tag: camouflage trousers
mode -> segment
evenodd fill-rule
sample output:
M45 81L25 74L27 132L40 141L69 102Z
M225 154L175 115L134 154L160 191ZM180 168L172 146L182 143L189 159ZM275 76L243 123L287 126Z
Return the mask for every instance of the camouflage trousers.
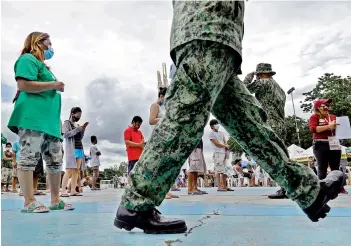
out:
M63 160L62 151L62 145L61 140L57 138L44 133L32 130L20 128L18 134L20 138L19 142L21 146L21 155L19 161L17 162L18 168L24 170L35 171L37 165L42 155L44 162L45 160L47 172L52 174L56 173L61 172Z
M285 123L283 121L279 120L270 119L269 116L269 112L268 114L268 118L267 123L280 138L280 139L284 139L286 134L286 132Z
M302 209L309 206L315 201L320 189L318 179L311 169L296 163L289 163L287 150L284 144L267 123L267 115L258 102L256 98L251 95L243 83L236 82L234 72L239 65L240 57L230 48L219 43L198 40L190 42L175 49L177 70L172 84L166 95L165 100L166 113L156 126L144 151L131 173L132 184L125 192L122 198L121 205L128 209L138 211L144 211L160 205L177 177L182 166L202 137L211 112L220 122L223 127L233 136L249 155L255 159L281 187L285 188L289 197L297 202Z

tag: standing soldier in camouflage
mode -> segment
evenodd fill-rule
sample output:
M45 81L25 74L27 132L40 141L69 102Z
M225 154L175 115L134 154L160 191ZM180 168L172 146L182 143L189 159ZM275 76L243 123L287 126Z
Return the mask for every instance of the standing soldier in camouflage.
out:
M277 73L272 70L271 64L265 63L259 63L256 68L256 72L251 73L246 76L243 82L251 93L254 93L256 98L262 106L266 112L268 117L267 122L271 127L275 133L277 133L280 138L284 140L285 134L285 111L284 111L286 100L286 95L282 88L279 85L272 77ZM282 199L287 198L285 189L283 187L274 194L267 196L271 199ZM255 73L258 79L252 82Z
M171 35L171 55L177 69L173 82L165 97L166 113L154 129L151 138L131 174L132 186L126 189L114 221L116 227L131 230L135 227L142 229L146 233L184 233L187 229L185 221L176 219L165 219L155 207L161 204L177 176L181 167L199 142L212 112L226 130L234 137L247 153L251 156L287 191L287 195L298 204L313 222L325 217L330 208L326 203L330 200L336 198L343 181L343 174L339 171L333 171L323 180L319 181L316 175L308 167L295 163L289 163L288 153L283 143L266 122L267 116L255 97L251 96L245 85L234 80L233 68L239 69L242 61L241 57L243 32L244 1L173 1L173 19Z

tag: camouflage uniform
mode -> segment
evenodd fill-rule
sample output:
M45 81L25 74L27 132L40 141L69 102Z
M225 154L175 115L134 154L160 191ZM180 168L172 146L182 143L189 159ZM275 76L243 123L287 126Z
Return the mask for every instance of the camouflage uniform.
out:
M256 98L262 106L266 112L268 116L268 123L277 134L283 139L285 135L285 115L284 111L286 99L286 94L276 81L272 78L266 79L259 79L252 82L252 77L249 75L247 75L243 82L251 93L254 93ZM259 63L257 71L263 70L265 68L259 67ZM263 66L266 65L271 65L269 64L262 64Z
M122 198L121 205L128 209L136 211L147 211L161 204L177 176L181 167L201 139L211 111L225 128L238 142L282 187L286 188L289 197L297 201L302 208L310 206L316 198L319 192L319 186L318 179L310 169L294 162L288 165L288 153L283 143L266 123L267 115L258 102L249 92L243 83L234 80L233 68L239 68L241 61L241 43L243 35L243 24L244 2L235 2L225 1L221 2L211 1L192 2L188 1L175 1L174 6L174 14L171 38L171 55L177 67L177 71L172 84L166 95L166 113L156 126L150 139L143 153L131 174L132 186L126 190Z

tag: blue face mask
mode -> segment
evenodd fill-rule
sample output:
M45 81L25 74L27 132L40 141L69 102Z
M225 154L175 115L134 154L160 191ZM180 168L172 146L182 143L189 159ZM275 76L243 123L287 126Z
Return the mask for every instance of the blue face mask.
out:
M161 105L164 105L164 98L161 102Z
M51 59L52 58L54 54L54 50L50 47L48 50L44 50L44 59L47 60Z

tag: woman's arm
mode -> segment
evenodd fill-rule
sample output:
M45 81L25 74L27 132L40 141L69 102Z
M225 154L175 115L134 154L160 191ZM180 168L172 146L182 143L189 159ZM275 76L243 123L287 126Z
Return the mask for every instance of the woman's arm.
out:
M21 92L22 91L29 93L38 93L49 90L55 89L56 83L57 82L44 82L30 81L23 79L17 79L18 88Z
M10 157L10 158L5 155L5 151L4 154L4 158L2 158L6 161L12 161L13 159L13 157Z
M63 130L62 128L63 133L63 137L66 138L70 138L74 136L83 130L84 129L80 126L72 130L69 129L71 129L70 124L68 121L65 121L63 125Z
M158 105L155 103L153 103L150 108L149 124L152 125L156 125L160 119L161 118L157 118L157 116L159 109Z

